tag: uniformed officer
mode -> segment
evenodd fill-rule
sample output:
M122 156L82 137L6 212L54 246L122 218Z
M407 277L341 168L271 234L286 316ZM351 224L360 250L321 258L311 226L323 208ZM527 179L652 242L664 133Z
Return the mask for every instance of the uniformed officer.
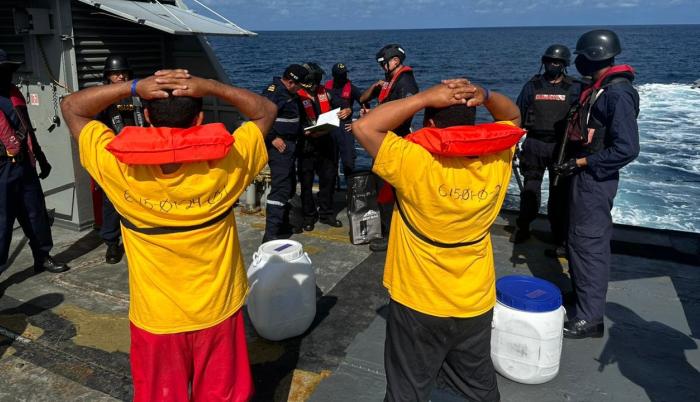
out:
M263 242L281 238L288 238L291 234L292 229L289 223L289 202L295 193L296 185L295 160L296 152L296 143L301 131L300 106L296 92L301 88L300 83L305 79L308 72L304 67L298 64L292 64L286 68L282 77L274 77L272 83L263 91L263 95L274 103L279 110L273 126L265 139L272 179L271 188L266 204L266 224Z
M548 217L557 255L565 256L565 245L567 234L567 220L568 190L566 180L560 180L557 186L553 185L552 167L557 161L558 149L562 142L566 125L566 117L571 105L576 102L580 93L580 83L566 74L566 68L570 63L570 50L564 45L554 44L547 48L540 59L545 73L535 75L523 87L516 102L523 117L523 126L528 132L519 155L521 172L524 178L524 184L520 197L520 210L515 231L511 237L513 243L522 243L530 237L529 226L538 214L541 200L541 186L545 170L549 170L549 197L547 205Z
M336 218L333 199L338 170L337 148L329 131L305 131L299 142L299 159L298 164L302 206L303 212L303 230L308 231L313 230L316 221L335 227L342 227L342 222ZM316 120L321 113L331 112L332 108L331 103L332 99L330 94L321 83L324 73L323 69L316 63L311 62L304 65L309 71L307 78L299 92L305 119L305 128L316 124ZM314 200L312 188L314 175L318 175L319 181L319 190L317 196L317 204Z
M399 44L389 44L380 49L375 58L385 74L385 79L378 81L365 90L360 98L360 103L364 104L377 97L379 104L407 97L418 93L419 89L411 67L403 65L406 55L405 51ZM379 204L383 238L370 241L370 250L375 251L383 251L387 250L389 229L391 225L391 218L394 204ZM396 134L403 137L411 132L412 116L394 130ZM381 185L381 180L376 181Z
M331 136L335 142L343 168L343 173L347 176L353 173L354 169L356 156L355 151L355 142L351 132L351 127L354 103L359 100L362 93L358 87L353 84L348 78L348 70L345 63L336 63L332 68L332 79L325 83L325 87L331 96L331 105L333 109L340 108L339 117L341 121L340 127L332 131Z
M142 103L138 96L133 96L122 100L112 105L101 113L97 118L114 131L117 135L127 126L145 126ZM120 243L120 217L109 199L103 193L102 202L102 211L103 217L100 229L100 235L107 246L105 261L110 264L115 264L119 262L124 254ZM113 55L106 58L103 74L105 84L111 84L125 82L132 79L133 73L126 58L120 55Z
M618 36L610 30L594 30L581 35L576 46L576 67L583 77L591 77L594 83L583 89L575 112L570 118L567 132L572 158L555 167L555 173L564 176L571 176L568 242L569 261L576 301L575 313L564 326L564 336L570 338L601 337L605 331L603 321L611 259L610 244L613 228L611 212L619 181L619 170L636 158L639 153L639 139L637 121L639 110L639 97L631 82L634 78L634 71L629 65L614 65L614 57L622 51Z
M67 271L70 267L53 259L49 253L53 246L49 219L39 178L44 179L50 174L51 167L37 141L27 109L25 100L19 90L12 82L12 75L22 63L9 60L6 52L0 48L0 125L0 272L6 270L15 217L18 220L27 238L33 255L35 272L46 271L57 273ZM39 163L40 175L36 173L35 163Z

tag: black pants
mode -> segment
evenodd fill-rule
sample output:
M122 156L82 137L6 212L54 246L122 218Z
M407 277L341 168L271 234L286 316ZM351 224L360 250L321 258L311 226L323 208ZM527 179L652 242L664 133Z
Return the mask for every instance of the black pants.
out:
M53 244L48 215L42 189L35 169L27 158L20 162L0 161L0 272L5 270L12 238L14 222L18 220L28 240L35 262L42 262L48 256Z
M428 401L438 377L452 390L462 394L469 400L482 401L499 401L500 399L494 367L490 355L491 327L493 311L471 318L450 318L436 317L418 312L391 300L389 306L384 356L387 385L385 400L390 402L399 401L421 402Z
M343 168L343 172L346 177L352 174L354 170L356 155L354 137L352 133L345 130L345 124L352 124L350 120L341 121L340 127L334 130L331 134Z
M103 192L102 214L103 216L102 224L100 228L100 235L102 239L106 244L110 245L119 243L120 233L120 216L106 194Z
M268 153L268 162L271 172L271 189L266 201L266 220L265 233L263 241L273 240L282 237L290 237L284 231L288 229L289 221L289 202L294 195L296 186L295 159L296 143L294 142L285 140L286 148L282 154L273 145L268 145L267 149Z
M527 137L523 145L520 155L520 170L524 180L520 203L520 211L517 221L517 226L522 230L528 230L531 223L537 216L541 202L541 186L545 170L549 171L549 196L547 204L547 213L553 238L555 244L564 244L567 238L568 226L568 179L561 178L557 187L553 186L553 177L552 167L556 161L556 153L558 149L556 144L541 141L537 139Z
M314 152L301 155L299 159L299 176L304 225L315 223L318 217L325 219L335 219L336 215L333 203L333 198L338 168L336 155L332 148L325 148ZM319 179L319 191L317 195L318 208L314 200L312 188L313 184L314 175L318 175Z
M570 270L577 300L576 309L576 318L586 320L590 322L602 322L604 317L607 291L610 271L611 253L610 245L613 229L613 225L611 213L619 182L617 177L606 180L597 180L585 170L572 176L570 196L570 221L568 249Z

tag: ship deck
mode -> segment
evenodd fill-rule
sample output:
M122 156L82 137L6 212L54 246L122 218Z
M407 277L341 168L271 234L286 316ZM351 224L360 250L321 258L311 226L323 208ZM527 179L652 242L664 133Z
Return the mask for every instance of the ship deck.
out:
M615 229L611 278L608 294L605 335L602 339L564 340L560 371L556 379L541 385L522 385L498 376L502 401L700 401L700 256L699 235L619 226ZM132 400L129 366L128 277L126 262L108 266L103 259L105 248L95 231L75 232L54 226L55 256L70 263L72 270L61 274L33 274L31 253L20 229L15 230L11 251L12 265L0 278L0 401L93 401ZM366 245L354 246L348 241L346 212L341 211L344 229L318 225L316 230L292 237L302 243L316 267L318 292L317 318L304 335L276 343L262 339L247 325L248 344L258 401L382 401L384 393L383 349L387 294L381 284L385 253L371 253ZM549 246L545 220L539 219L529 242L515 246L508 242L508 227L515 215L504 211L492 230L497 275L525 274L545 278L566 289L570 286L566 260L545 257L543 251ZM237 213L237 218L243 253L248 264L261 240L264 217ZM432 401L457 401L462 400L444 391L435 391Z

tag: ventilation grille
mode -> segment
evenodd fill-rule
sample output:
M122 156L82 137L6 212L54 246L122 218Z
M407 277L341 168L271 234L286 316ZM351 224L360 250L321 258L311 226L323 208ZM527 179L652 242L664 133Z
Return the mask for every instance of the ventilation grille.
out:
M78 80L80 89L100 84L103 80L102 70L104 66L105 59L112 54L118 54L126 57L136 77L146 77L163 66L165 57L164 50L164 34L157 30L132 23L73 0L72 5L73 31Z

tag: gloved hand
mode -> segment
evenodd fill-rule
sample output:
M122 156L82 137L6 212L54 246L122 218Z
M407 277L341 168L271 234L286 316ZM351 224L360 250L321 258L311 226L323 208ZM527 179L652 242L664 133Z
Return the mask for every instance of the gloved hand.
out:
M48 161L43 153L40 153L36 155L36 159L39 165L40 171L38 177L43 180L44 179L48 177L52 169L51 165Z
M575 157L567 161L557 165L554 165L553 168L554 173L560 177L567 177L573 175L581 169L577 164Z

